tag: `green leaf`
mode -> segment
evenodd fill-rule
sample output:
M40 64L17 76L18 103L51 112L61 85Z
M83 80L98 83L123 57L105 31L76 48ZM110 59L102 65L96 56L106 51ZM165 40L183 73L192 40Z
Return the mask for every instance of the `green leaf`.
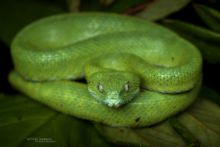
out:
M115 1L114 3L111 3L113 4L108 6L110 7L106 7L105 10L106 11L111 12L126 13L127 10L136 6L143 4L143 3L147 1L145 0L135 0L137 1L131 0L117 0L119 1ZM146 0L148 1L150 0Z
M195 4L195 9L199 15L208 26L217 32L219 32L220 34L220 11L218 11L214 9L210 8L206 6L197 4L196 6Z
M109 2L104 0L92 0L94 1L88 0L82 0L81 3L81 10L84 11L102 11L109 12L122 13L126 12L126 10L141 4L146 1L146 0L135 0L137 1L131 0L114 0ZM147 0L148 1L150 0Z
M213 63L219 63L220 61L220 47L219 49L220 43L220 34L206 29L192 24L176 20L164 20L163 23L166 26L172 29L178 33L183 37L184 37L190 41L197 46L200 50L205 60L206 59L208 62Z
M208 87L204 86L202 86L200 94L200 96L208 99L214 102L219 105L220 105L220 94L217 92L213 90Z
M133 129L131 128L117 128L109 127L101 125L96 125L96 127L105 138L114 143L121 145L144 146L158 146L162 147L179 146L202 146L215 147L220 146L220 115L219 117L220 110L219 106L205 99L200 99L186 111L183 113L176 116L174 120L170 121L171 120L146 128Z
M220 111L220 107L214 103L211 102L205 99L200 99L196 104L191 107L187 113L183 113L183 115L179 115L177 118L180 123L188 130L189 130L192 135L198 140L202 146L213 147L215 147L220 146L220 125L219 127L220 121L220 114L219 116Z
M98 135L92 124L91 124L86 121L82 121L66 115L57 112L36 102L31 100L27 97L15 95L8 95L0 94L0 133L0 146L5 147L10 147L17 146L15 147L23 146L21 147L37 146L55 147L70 146L101 146L106 147L110 146Z
M150 1L146 6L144 10L137 14L137 16L150 20L154 21L165 17L179 10L185 6L191 1L189 0L179 0L175 1L171 0L153 0L155 1Z
M167 122L164 122L164 123L147 128L142 128L136 129L119 127L119 128L100 125L96 125L97 130L108 140L116 144L121 145L141 146L147 146L145 147L152 146L159 146L163 147L178 146L184 146L185 144L183 140L177 134ZM117 138L116 136L117 133Z
M47 111L47 109L41 106L31 102L29 100L19 96L10 96L10 97L3 95L1 95L0 112L0 146L16 146L21 143L21 141L25 140L28 136L42 125L47 122L50 118L54 116L56 112L52 111ZM39 107L40 109L37 108Z
M196 137L192 135L190 131L175 118L171 118L170 121L169 121L174 130L179 134L177 135L180 135L186 143L188 147L189 146L199 146L197 147L201 146L200 142L195 138Z
M0 26L0 38L9 46L12 39L17 32L19 30L26 25L31 22L40 18L50 15L65 12L64 8L63 8L65 3L61 1L57 0L56 1L48 0L20 0L19 1L15 0L2 0L0 6L0 21L1 19Z
M95 1L87 0L82 0L81 3L81 10L84 11L100 11L111 12L127 14L135 14L136 16L144 18L152 21L160 19L166 16L179 10L185 6L191 1L189 0L180 0L176 1L170 0L135 0L137 1L131 0L93 0Z
M71 12L79 12L80 4L80 0L68 0L67 2L68 6L68 10Z

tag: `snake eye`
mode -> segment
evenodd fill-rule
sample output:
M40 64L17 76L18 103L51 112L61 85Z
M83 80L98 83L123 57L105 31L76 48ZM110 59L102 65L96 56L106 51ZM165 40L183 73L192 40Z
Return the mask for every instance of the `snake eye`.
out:
M124 86L124 91L127 92L129 91L129 84L127 82Z
M104 93L104 89L102 84L98 83L97 86L97 90L102 93L103 91Z

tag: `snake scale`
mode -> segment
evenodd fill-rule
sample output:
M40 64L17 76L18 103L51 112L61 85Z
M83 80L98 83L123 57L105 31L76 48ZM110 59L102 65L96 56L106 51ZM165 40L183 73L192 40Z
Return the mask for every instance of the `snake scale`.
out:
M183 110L195 101L201 84L201 76L202 60L201 55L196 47L173 32L155 23L133 17L104 13L80 13L78 14L61 14L41 19L28 25L19 32L15 37L11 46L11 52L15 69L10 73L9 78L10 83L17 89L30 97L51 107L59 111L81 118L113 126L143 127L157 123ZM86 79L85 83L79 82L79 79Z

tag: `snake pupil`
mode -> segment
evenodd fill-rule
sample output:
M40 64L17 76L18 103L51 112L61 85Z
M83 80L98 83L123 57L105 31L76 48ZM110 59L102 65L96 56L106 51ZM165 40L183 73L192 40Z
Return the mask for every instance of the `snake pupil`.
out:
M98 83L97 86L97 90L100 92L104 92L104 89L102 84Z
M124 89L127 93L129 90L129 84L125 84L124 87Z

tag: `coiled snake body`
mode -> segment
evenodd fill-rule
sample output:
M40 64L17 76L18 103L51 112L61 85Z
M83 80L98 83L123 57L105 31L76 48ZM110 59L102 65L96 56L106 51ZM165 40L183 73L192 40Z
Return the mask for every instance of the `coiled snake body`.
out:
M160 26L150 22L131 17L112 14L98 13L83 13L81 14L68 14L58 15L42 19L29 25L17 34L12 43L11 49L15 70L11 72L9 79L12 85L30 97L50 106L59 111L73 115L82 118L114 126L131 126L131 127L152 125L165 119L184 109L192 103L195 99L199 89L201 81L201 56L197 48L174 33ZM84 77L88 80L86 84L74 81Z

